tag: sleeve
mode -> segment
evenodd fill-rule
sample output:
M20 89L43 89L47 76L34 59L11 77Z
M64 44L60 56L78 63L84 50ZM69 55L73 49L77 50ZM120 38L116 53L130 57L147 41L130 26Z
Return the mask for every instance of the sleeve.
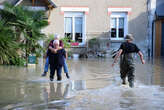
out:
M140 50L137 46L136 44L135 46L135 51L137 54Z
M59 46L63 48L64 48L64 45L62 40L59 40Z
M120 46L119 50L122 49L122 51L124 46L123 45L123 42Z
M49 46L53 47L53 40L51 40L48 46L49 48Z
M66 52L64 48L63 50L63 54L66 59Z

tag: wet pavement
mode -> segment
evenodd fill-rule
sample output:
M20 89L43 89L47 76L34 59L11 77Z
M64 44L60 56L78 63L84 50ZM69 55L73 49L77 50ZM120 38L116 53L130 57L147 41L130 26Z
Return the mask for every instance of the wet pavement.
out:
M152 60L147 60L145 65L141 64L139 58L136 59L135 84L135 88L129 88L128 84L126 85L121 85L121 80L119 76L119 66L117 65L113 68L111 67L112 61L112 58L101 59L72 59L67 61L69 68L71 78L69 81L66 77L64 73L62 73L62 81L58 82L55 80L52 82L49 81L49 74L45 77L41 77L41 73L43 72L43 65L44 67L43 59L39 59L41 63L35 66L24 67L10 66L0 66L0 110L164 110L164 59L160 58Z

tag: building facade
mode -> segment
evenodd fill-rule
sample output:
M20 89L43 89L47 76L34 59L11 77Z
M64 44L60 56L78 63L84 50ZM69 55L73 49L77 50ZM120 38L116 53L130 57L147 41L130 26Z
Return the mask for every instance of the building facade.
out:
M47 35L50 34L58 33L62 37L67 37L71 40L77 43L77 45L73 48L85 47L87 46L87 42L91 39L95 38L102 39L102 43L105 42L103 46L107 46L107 48L118 48L120 43L123 42L124 36L129 33L133 34L135 39L135 41L140 48L146 53L148 45L148 39L147 41L148 36L147 27L148 23L147 4L147 0L18 0L20 1L20 5L27 6L36 6L34 7L44 6L45 1L52 3L52 2L57 6L48 11L49 15L48 18L49 22L49 26L47 27L43 30Z
M164 11L163 13L164 7L164 1L162 0L148 0L148 20L149 18L148 28L149 44L149 48L151 52L151 56L159 57L164 56Z

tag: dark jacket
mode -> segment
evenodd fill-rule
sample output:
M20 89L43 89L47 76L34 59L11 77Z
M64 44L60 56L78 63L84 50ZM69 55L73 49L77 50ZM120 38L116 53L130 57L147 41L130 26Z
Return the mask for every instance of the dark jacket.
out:
M64 48L64 45L62 40L59 40L59 46L63 48ZM48 48L51 46L53 49L54 45L53 47L53 41L55 40L51 40L48 46ZM51 53L51 50L50 49L47 49L47 52L46 53L48 57Z
M65 50L63 49L61 49L56 52L58 53L53 54L55 53L50 52L49 57L49 63L50 65L54 65L55 67L59 67L64 65L64 58L66 54Z

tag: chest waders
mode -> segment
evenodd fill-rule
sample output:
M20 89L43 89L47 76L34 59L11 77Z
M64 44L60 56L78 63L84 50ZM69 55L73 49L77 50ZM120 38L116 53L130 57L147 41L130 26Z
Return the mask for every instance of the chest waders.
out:
M135 70L134 66L133 53L124 53L126 54L122 54L120 58L120 70L121 78L125 84L127 82L124 82L126 78L127 76L128 78L128 80L130 87L131 85L130 86L131 82L133 87L134 76L134 72Z

